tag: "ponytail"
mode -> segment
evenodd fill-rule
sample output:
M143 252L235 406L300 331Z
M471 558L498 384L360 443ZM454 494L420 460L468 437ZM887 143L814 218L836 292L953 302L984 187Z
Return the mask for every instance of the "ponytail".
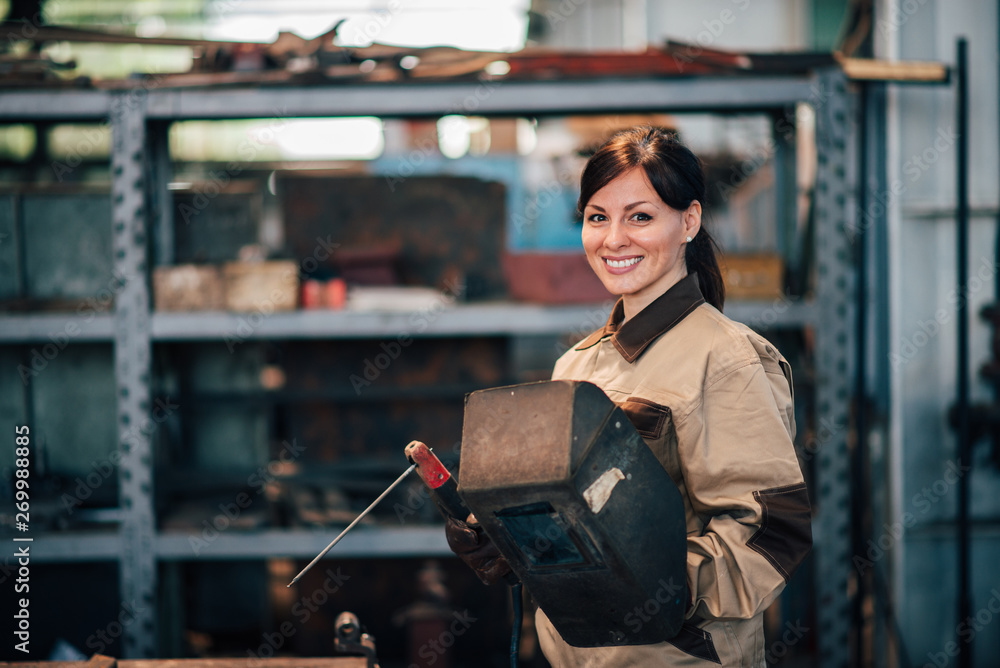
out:
M725 286L717 258L718 245L703 225L698 233L685 249L685 262L688 273L697 273L700 289L706 301L721 312L723 308L725 299Z

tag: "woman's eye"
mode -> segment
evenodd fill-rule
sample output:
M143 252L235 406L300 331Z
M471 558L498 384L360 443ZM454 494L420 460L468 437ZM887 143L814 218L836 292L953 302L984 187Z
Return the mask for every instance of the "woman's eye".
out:
M602 214L595 213L588 216L588 221L593 222L604 222L607 218Z
M644 213L638 212L633 215L633 220L645 222L652 220L652 217Z

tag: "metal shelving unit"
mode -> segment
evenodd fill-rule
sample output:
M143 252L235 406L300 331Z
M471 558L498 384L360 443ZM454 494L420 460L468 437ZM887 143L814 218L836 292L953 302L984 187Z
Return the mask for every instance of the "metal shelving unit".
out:
M116 561L120 558L122 550L121 534L116 530L94 530L96 531L51 533L38 535L32 546L32 557L37 559L39 563L73 563L91 561Z
M424 330L418 333L413 331L413 316L418 312L404 311L311 311L277 312L261 317L256 326L248 326L247 314L220 312L192 313L158 313L153 315L152 334L155 341L186 341L238 336L244 339L338 339L394 337L404 332L414 337L562 334L592 325L596 313L607 315L609 311L604 305L543 307L525 304L470 304L445 307L426 320Z
M0 98L0 121L109 121L113 131L112 180L114 273L146 276L151 268L147 239L152 239L153 258L169 258L172 220L166 201L169 164L166 124L177 120L335 116L424 117L458 113L488 116L527 116L640 112L785 113L801 102L814 106L819 157L815 213L818 274L814 300L786 305L732 303L726 310L733 318L770 327L812 327L816 336L817 425L835 425L818 445L815 487L815 573L821 666L848 666L850 542L849 530L848 421L852 367L849 346L851 260L845 226L853 211L850 158L854 149L852 98L843 72L832 68L809 75L641 78L626 80L521 82L487 79L448 82L297 87L237 87L222 89L166 89L140 83L130 90L7 91ZM154 530L150 438L128 427L149 417L152 344L156 341L213 340L236 328L240 315L227 313L181 314L151 313L148 282L132 280L117 298L115 314L96 318L87 328L86 339L114 341L121 457L119 472L123 519L117 535L49 536L34 549L52 561L119 558L122 598L143 602L139 621L125 628L125 657L155 657L157 561L192 559L188 537ZM444 310L424 335L547 334L593 329L593 308L482 304ZM405 331L406 314L302 312L268 316L248 335L252 338L313 338L386 337ZM327 532L280 531L230 532L220 535L209 558L259 558L266 555L310 556L326 543ZM443 537L438 529L398 528L360 531L342 544L353 555L444 554ZM0 316L0 344L42 340L62 324L58 315Z
M409 329L416 311L317 311L273 312L248 327L249 314L218 312L153 313L151 317L151 339L156 342L214 340L237 335L242 339L344 339L394 336ZM609 310L606 304L545 306L515 303L478 303L452 306L438 312L422 332L410 334L415 337L472 336L560 335L592 328L595 321L606 318ZM1 316L0 344L44 342L66 332L67 324L77 327L71 334L74 341L109 342L113 341L114 321L111 315L98 315L86 320L67 314L20 314ZM726 303L726 315L742 322L757 323L774 328L801 328L816 322L818 307L814 301L783 303L777 309L772 302L732 301Z
M0 119L5 122L48 121L107 121L111 114L124 108L139 109L148 121L166 121L203 119L272 118L341 116L424 117L455 113L473 113L486 116L526 116L629 112L719 112L780 111L799 102L825 102L826 93L817 87L817 75L784 76L722 76L667 79L642 77L626 80L574 81L504 81L501 77L443 83L355 84L303 87L266 86L201 89L157 88L155 83L137 82L134 88L115 91L48 90L8 91L0 99Z
M246 316L234 313L157 313L152 317L152 338L156 341L180 341L222 337L244 331L243 339L319 339L374 338L394 336L412 329L413 312L362 312L300 311L271 314L262 319L258 326L244 330L237 329L246 325ZM611 309L602 304L575 306L546 306L498 303L461 305L441 310L416 337L468 336L556 335L593 329L595 320L605 320ZM805 326L814 321L815 305L802 303L789 305L767 319L771 326L788 328ZM740 321L759 319L773 307L770 303L738 302L727 305L727 314Z
M158 531L151 547L156 559L167 561L255 559L265 557L311 559L329 543L330 537L339 527L332 527L319 530L275 530L253 531L234 529L223 531L206 541L198 531ZM404 557L443 557L452 555L439 525L404 527L359 527L338 544L338 558L352 558L377 556L381 558ZM118 561L122 555L122 536L117 530L44 534L34 542L32 558L39 563L73 563L89 561Z
M73 341L100 342L112 342L114 327L113 316L107 314L79 317L73 314L12 314L0 316L0 344L11 344L49 341L60 335L71 336Z
M841 668L850 665L851 606L848 591L852 560L848 436L851 426L850 403L854 356L850 355L851 330L854 319L853 304L849 297L853 283L851 251L845 229L854 207L851 153L855 143L853 99L848 93L846 80L840 72L827 71L818 75L817 84L825 96L825 103L816 105L817 178L815 203L817 264L816 301L820 308L819 317L815 323L816 354L815 358L817 439L815 451L809 454L817 458L814 487L810 492L813 504L818 508L813 523L816 598L820 665ZM821 431L822 425L832 425L828 432Z
M310 530L297 530L231 531L223 532L207 546L199 551L199 559L241 559L266 557L281 557L311 559L326 547L336 529ZM405 527L359 527L347 535L337 546L337 558L363 558L375 555L381 558L424 557L443 557L452 555L440 525ZM191 535L187 533L162 532L156 537L155 550L159 559L171 561L184 561L192 559Z

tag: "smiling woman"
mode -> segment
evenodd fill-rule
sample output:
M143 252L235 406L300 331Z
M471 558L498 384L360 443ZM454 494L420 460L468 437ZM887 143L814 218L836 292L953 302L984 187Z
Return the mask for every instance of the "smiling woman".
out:
M616 134L592 156L583 172L578 208L583 217L582 243L590 265L608 290L621 296L605 325L575 345L556 362L551 378L596 384L621 409L680 491L685 523L674 538L686 544L686 559L678 572L661 572L661 582L680 583L670 589L685 605L684 622L676 634L640 635L663 601L650 599L646 608L620 609L608 603L612 587L574 590L575 602L585 597L602 613L616 615L632 632L615 635L613 641L564 639L540 606L535 616L539 645L553 668L642 666L648 668L707 665L762 666L766 662L763 617L811 548L811 506L793 444L795 429L791 368L783 356L757 332L722 315L724 289L712 239L701 223L705 184L699 159L670 133L643 126ZM449 545L487 584L498 582L509 568L506 558L477 522L450 518L445 528ZM650 508L635 507L634 525L670 539L665 523L650 521ZM596 516L601 504L587 504Z

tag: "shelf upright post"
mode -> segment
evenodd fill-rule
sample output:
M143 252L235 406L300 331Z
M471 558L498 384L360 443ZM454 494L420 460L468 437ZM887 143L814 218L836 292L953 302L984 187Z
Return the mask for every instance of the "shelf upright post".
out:
M175 256L174 237L174 216L173 197L169 188L172 172L169 150L169 122L147 122L149 157L148 166L149 184L147 191L150 198L148 205L150 220L154 266L170 265L174 263Z
M847 234L848 214L853 198L848 176L849 143L855 135L846 78L838 68L818 72L812 103L816 112L817 168L815 196L815 242L817 267L816 296L818 311L815 333L816 407L815 443L809 454L815 457L815 484L812 491L816 512L814 538L815 582L819 654L819 665L825 668L848 668L850 652L851 608L849 597L849 576L852 566L850 523L850 485L848 448L851 365L851 308L849 302L851 278L851 258Z
M124 515L120 530L122 547L119 576L121 604L130 606L134 620L123 626L123 656L130 659L156 657L156 566L154 550L154 518L152 496L152 474L151 437L153 429L150 382L151 376L150 299L148 284L148 212L146 188L146 136L145 95L130 91L115 95L112 105L112 240L114 271L124 285L116 297L114 315L114 348L118 442L120 451L119 476L120 502Z
M799 281L801 260L797 246L798 231L797 226L798 219L797 146L795 132L798 124L796 104L791 104L771 113L771 137L774 148L774 181L776 208L776 231L775 235L776 249L791 269L793 294L802 295L803 287Z

